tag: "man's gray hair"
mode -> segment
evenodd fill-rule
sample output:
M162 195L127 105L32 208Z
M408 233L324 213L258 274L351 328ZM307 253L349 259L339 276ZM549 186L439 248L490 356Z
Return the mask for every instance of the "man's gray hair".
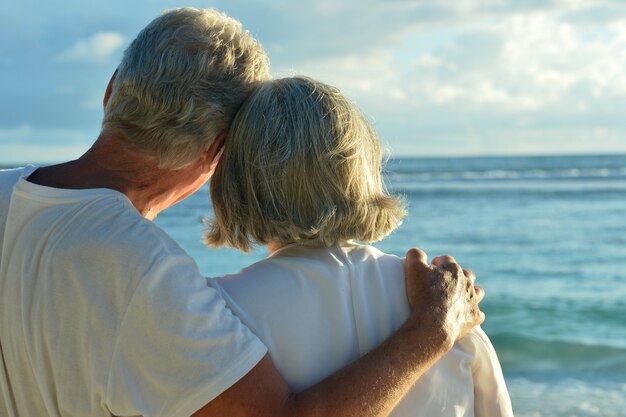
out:
M372 127L356 107L335 88L304 77L295 77L266 82L258 88L240 109L231 127L222 157L211 182L211 194L215 218L209 221L205 241L210 246L228 246L248 251L253 244L308 242L329 246L352 240L369 242L381 239L397 227L406 213L403 200L387 194L384 189L381 176L382 155L380 141Z
M243 30L240 22L214 10L183 8L165 12L143 29L125 52L114 81L112 94L105 109L103 129L119 129L134 148L155 156L161 168L178 169L195 162L221 133L226 132L238 108L257 84L270 78L268 58L259 43Z

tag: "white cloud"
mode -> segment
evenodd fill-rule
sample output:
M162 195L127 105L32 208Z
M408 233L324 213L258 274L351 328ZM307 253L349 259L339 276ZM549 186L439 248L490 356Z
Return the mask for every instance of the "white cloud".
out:
M543 13L514 13L497 20L475 21L465 30L438 49L421 54L412 59L412 65L405 65L391 54L385 54L375 51L351 58L352 65L347 66L344 59L325 62L324 67L333 69L335 79L345 79L347 86L357 84L362 79L374 80L381 92L390 86L415 92L419 96L438 104L459 101L475 104L498 104L505 111L533 111L556 104L568 105L573 97L584 98L626 94L626 39L624 32L626 20L612 23L609 27L600 26L581 28L562 20L561 13L547 12ZM375 84L368 91L377 91Z
M437 104L443 104L455 101L461 97L466 95L466 92L461 88L454 86L455 85L438 84L438 85L427 88L426 92L426 96L433 102Z
M549 151L562 147L566 150L626 149L626 130L620 110L626 107L626 2L617 0L321 0L317 2L269 0L231 2L216 0L213 5L240 20L267 47L275 74L303 73L337 86L371 117L375 118L379 132L398 152L417 153L416 138L436 138L425 153L445 153L453 147L456 154ZM0 132L2 150L12 139L34 144L50 140L50 132L41 126L54 126L68 130L54 135L59 144L88 143L97 132L101 115L101 95L125 41L134 36L161 9L173 6L169 0L143 1L123 14L114 11L120 0L113 0L113 6L90 8L50 6L49 15L26 21L8 9L7 22L28 22L28 35L14 40L6 27L5 48L12 53L10 58L0 57L4 77L0 83L7 98L0 114L0 124L10 127ZM50 66L50 75L43 80L33 63L49 60L52 53L60 61L104 64L86 68L81 65ZM111 28L80 40L69 37L88 28ZM92 129L81 139L71 131ZM62 0L63 4L78 4L78 0ZM68 48L56 56L58 45ZM29 11L16 3L26 17ZM191 0L194 5L202 6L200 0Z
M417 68L430 69L434 69L442 67L442 59L438 58L431 54L424 54L415 60L414 66Z
M108 62L120 49L124 42L124 38L120 33L114 32L98 32L86 39L79 40L71 47L59 55L59 60L66 62L77 62L100 63Z
M396 70L395 59L391 50L377 49L367 53L357 53L341 57L313 58L301 61L294 69L278 71L277 75L287 75L295 73L307 75L319 79L324 82L337 86L352 98L362 98L369 101L368 97L375 96L381 93L381 86L386 85L384 93L386 97L397 96L397 91L403 89L397 88L392 92L393 88L401 77Z
M528 11L506 10L506 2L486 1L459 5L456 12L466 14L436 27L422 25L393 29L404 34L396 43L388 37L386 44L364 44L343 56L315 57L299 61L298 70L338 86L367 113L375 117L381 137L394 138L391 143L398 153L416 153L415 138L437 137L428 153L438 147L446 153L453 143L458 153L519 153L606 151L613 149L626 150L626 128L620 121L619 108L626 104L626 19L576 21L571 19L571 11L582 12L598 3L580 2L557 2ZM476 8L499 9L498 15L473 13ZM456 3L441 2L452 9ZM291 46L284 44L284 50L287 55Z

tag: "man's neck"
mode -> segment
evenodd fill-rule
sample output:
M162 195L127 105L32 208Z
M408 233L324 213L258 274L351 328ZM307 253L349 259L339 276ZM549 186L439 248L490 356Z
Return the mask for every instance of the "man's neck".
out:
M175 190L172 175L166 175L163 169L159 169L155 160L137 152L130 151L122 142L111 136L101 135L92 148L78 159L64 163L40 168L29 177L27 181L40 185L64 189L86 189L103 188L115 190L126 195L139 212L145 217L151 219L168 206Z

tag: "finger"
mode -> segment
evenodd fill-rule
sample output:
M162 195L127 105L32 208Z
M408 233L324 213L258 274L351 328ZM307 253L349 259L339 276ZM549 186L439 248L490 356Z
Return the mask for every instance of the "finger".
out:
M428 266L427 254L419 248L411 248L407 253L405 263L407 271L415 271L415 273L420 274L431 270L430 264Z
M481 311L478 312L477 321L476 325L481 325L486 319L486 318L485 314Z
M450 263L446 262L438 265L437 264L437 268L451 273L456 277L460 277L463 275L463 271L460 265L456 263Z
M472 283L474 283L476 279L476 277L473 271L468 269L463 269L463 272L464 276L470 279Z
M412 248L407 252L406 257L407 261L411 260L416 261L418 261L422 263L427 264L427 255L425 252L418 248Z
M456 261L452 256L448 255L442 255L434 258L431 263L436 266L440 265L444 263L456 263Z
M433 297L430 281L433 274L433 267L427 263L427 257L425 253L417 248L413 248L407 252L405 262L405 282L408 301L412 309L419 307L425 303L432 302L429 297Z
M479 303L483 300L485 296L485 292L483 288L479 286L474 286L474 290L476 297L477 301L475 302Z

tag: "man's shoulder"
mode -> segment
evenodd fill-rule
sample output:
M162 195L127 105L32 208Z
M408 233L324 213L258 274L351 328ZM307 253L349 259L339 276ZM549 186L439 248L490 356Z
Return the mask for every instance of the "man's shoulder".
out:
M91 219L92 244L114 250L122 254L132 255L137 254L148 257L156 257L170 255L176 255L187 256L186 252L162 229L151 221L144 218L131 208L118 208L117 210L105 211L102 216L97 216Z
M7 178L12 177L18 178L23 175L27 172L32 173L37 167L30 165L24 165L26 166L18 167L4 168L0 168L0 182Z
M27 165L22 167L4 168L0 168L0 182L11 181L12 179L15 181L21 177L27 175L29 175L37 169L37 167L32 165Z
M13 187L19 180L21 178L29 175L37 169L37 167L30 165L28 165L23 167L7 169L0 169L0 194L4 195L3 194L11 190Z
M21 178L30 175L37 167L29 165L24 167L11 169L1 169L0 172L0 244L4 238L4 233L5 225L12 193L15 185ZM0 247L0 254L2 249Z
M165 231L151 221L143 218L123 195L115 193L104 194L53 206L43 220L53 219L49 233L52 238L54 255L58 262L74 263L79 260L123 274L125 270L129 274L142 275L157 267L162 268L169 264L176 265L187 264L195 267L195 263L191 258Z

